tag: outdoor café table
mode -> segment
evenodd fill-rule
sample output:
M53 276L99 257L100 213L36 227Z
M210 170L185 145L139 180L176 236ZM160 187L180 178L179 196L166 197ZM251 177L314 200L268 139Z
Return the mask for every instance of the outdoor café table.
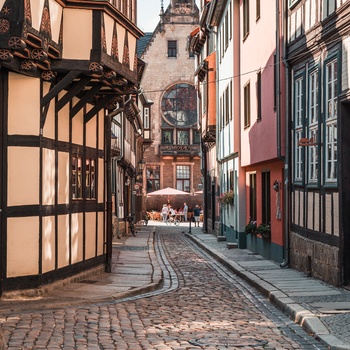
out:
M175 219L177 219L182 222L183 220L183 218L184 214L182 213L176 213L175 215Z

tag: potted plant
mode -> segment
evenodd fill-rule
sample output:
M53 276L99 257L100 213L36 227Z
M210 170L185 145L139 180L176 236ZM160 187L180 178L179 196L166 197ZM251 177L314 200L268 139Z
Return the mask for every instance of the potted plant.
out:
M263 238L270 238L271 236L271 231L270 224L266 224L262 223L256 228L256 233L262 237Z
M222 205L233 205L234 195L233 190L230 190L226 192L223 192L220 196L219 200Z
M256 230L257 226L256 221L251 221L249 222L248 222L244 229L246 234L255 234L256 232Z

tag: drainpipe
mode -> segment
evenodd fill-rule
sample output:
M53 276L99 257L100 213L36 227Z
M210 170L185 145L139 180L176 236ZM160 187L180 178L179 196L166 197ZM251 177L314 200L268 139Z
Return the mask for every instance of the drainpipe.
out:
M112 264L112 243L113 237L112 214L112 190L111 186L112 176L112 170L111 147L111 126L113 117L125 110L124 109L124 104L123 107L117 109L109 113L105 118L105 150L106 184L107 199L106 208L106 221L107 219L106 228L106 261L105 272L111 272Z
M289 64L286 59L287 55L287 14L288 14L287 10L286 1L282 0L282 11L283 41L282 43L283 47L283 55L285 70L285 116L286 119L285 124L285 146L284 169L284 221L283 225L284 229L284 260L280 265L281 269L289 266L289 198L290 200L289 191L289 131L289 102L287 97L289 96Z

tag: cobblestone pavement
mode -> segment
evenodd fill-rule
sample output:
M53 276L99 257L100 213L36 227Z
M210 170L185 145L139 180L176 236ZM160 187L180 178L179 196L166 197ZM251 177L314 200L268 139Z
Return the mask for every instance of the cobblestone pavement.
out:
M232 349L277 349L316 349L325 350L325 348L261 297L258 293L205 253L183 235L180 228L163 229L157 236L156 246L164 274L164 285L160 290L116 301L77 307L16 313L3 315L3 329L8 342L8 349L109 349L128 350L155 349L159 350Z

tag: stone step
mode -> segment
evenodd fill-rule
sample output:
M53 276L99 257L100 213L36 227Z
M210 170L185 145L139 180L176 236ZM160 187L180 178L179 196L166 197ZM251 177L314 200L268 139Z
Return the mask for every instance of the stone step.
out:
M239 244L235 243L230 242L232 243L227 242L226 245L227 248L230 249L237 249L238 247L238 245Z
M226 236L217 236L217 241L219 242L226 241Z

